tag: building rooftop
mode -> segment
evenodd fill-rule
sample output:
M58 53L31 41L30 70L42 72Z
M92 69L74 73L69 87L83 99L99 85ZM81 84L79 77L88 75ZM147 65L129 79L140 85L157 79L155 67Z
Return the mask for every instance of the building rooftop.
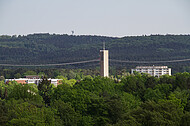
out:
M152 69L153 68L158 68L159 69L164 68L168 68L168 66L137 66L136 69L139 68L137 69L150 68Z

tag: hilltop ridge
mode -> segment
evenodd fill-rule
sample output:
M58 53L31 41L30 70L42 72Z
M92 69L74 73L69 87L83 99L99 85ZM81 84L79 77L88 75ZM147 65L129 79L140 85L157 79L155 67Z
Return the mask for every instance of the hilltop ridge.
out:
M37 64L58 63L79 61L95 59L99 59L99 51L102 47L102 43L105 42L106 44L106 48L109 49L110 59L122 60L143 61L153 61L170 60L174 60L185 59L190 58L190 35L161 35L139 36L131 36L119 38L115 37L98 36L82 35L79 36L62 34L64 35L44 33L40 33L38 34L31 34L24 36L10 36L4 35L0 36L0 63L19 64ZM176 63L180 66L185 64L187 67L190 63L188 62L180 62L182 63ZM113 64L117 66L119 64ZM124 64L125 66L130 64Z

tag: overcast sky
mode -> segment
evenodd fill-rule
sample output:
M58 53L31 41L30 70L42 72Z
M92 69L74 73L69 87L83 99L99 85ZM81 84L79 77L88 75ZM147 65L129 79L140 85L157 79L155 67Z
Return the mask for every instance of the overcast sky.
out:
M75 35L96 35L113 36L117 36L121 37L124 36L139 35L162 34L190 34L190 0L0 0L0 35L6 35L4 34L13 35L23 35L35 33L47 33L66 34L70 34L73 29Z

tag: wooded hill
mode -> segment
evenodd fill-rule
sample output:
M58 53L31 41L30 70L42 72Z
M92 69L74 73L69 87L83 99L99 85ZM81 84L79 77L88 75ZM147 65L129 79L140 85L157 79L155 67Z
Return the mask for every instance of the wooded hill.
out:
M161 35L139 36L134 36L118 38L114 37L96 36L85 36L83 35L79 36L67 35L63 35L43 33L44 34L32 34L25 36L10 36L4 35L0 36L0 63L19 64L38 64L59 63L81 61L95 59L99 59L99 51L102 47L103 42L107 43L106 44L106 49L109 49L110 55L110 59L122 60L139 61L154 61L173 60L186 59L190 58L190 35ZM171 63L163 63L157 65L168 65L174 69L177 72L189 71L190 61L185 62ZM110 62L111 66L120 67L126 67L129 69L137 65L146 65L144 64L122 63ZM152 64L145 64L148 65L154 65Z

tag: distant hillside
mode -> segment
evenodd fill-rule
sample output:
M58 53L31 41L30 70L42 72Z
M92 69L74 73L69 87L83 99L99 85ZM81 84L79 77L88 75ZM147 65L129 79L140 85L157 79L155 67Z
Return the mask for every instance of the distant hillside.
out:
M36 64L53 63L57 63L88 60L99 58L99 51L102 47L102 43L104 42L106 43L106 47L110 52L110 59L125 60L149 61L172 60L183 59L190 58L190 35L160 35L140 36L136 36L119 38L99 36L82 36L62 35L50 34L32 34L25 36L5 36L7 35L0 36L0 63L19 64ZM181 66L190 66L190 62L183 62L179 63L175 63L174 65ZM124 64L114 63L111 65L119 65L126 66L132 64Z

